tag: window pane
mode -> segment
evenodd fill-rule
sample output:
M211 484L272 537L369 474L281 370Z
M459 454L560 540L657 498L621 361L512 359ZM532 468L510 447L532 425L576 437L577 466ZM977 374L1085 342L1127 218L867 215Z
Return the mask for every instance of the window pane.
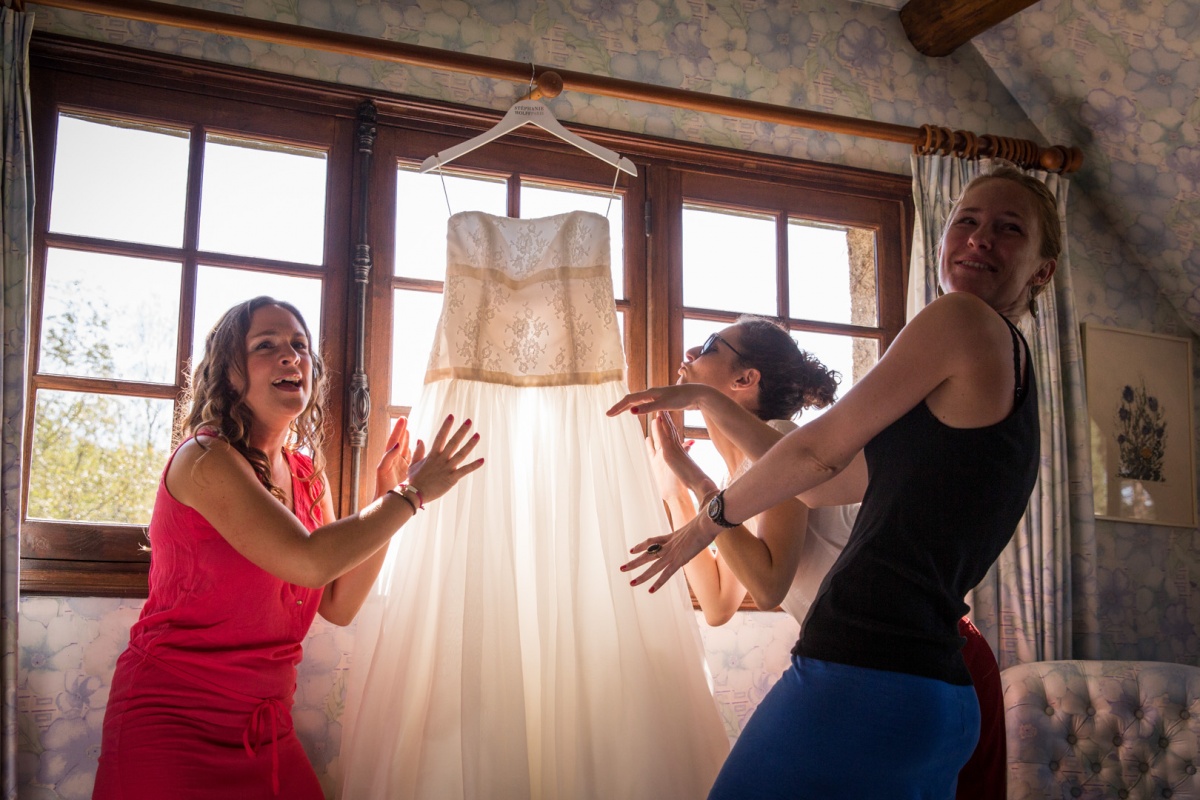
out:
M137 123L59 114L49 224L51 232L174 247L182 246L189 153L189 131Z
M300 312L309 328L314 343L323 347L320 330L322 281L319 279L207 266L201 266L198 271L192 364L198 363L204 352L204 342L207 334L225 312L235 305L261 295L266 295L295 306Z
M789 267L789 315L793 318L872 326L878 323L875 278L874 232L869 230L838 228L818 225L800 220L789 220L788 233Z
M791 334L801 348L814 355L828 368L838 372L842 375L836 396L840 398L878 361L878 342L873 339L796 331ZM823 413L825 409L806 409L796 422L807 422Z
M416 404L420 396L432 346L437 322L441 312L443 297L441 293L395 290L394 295L392 362L391 379L391 404L411 407Z
M159 479L170 452L173 403L167 400L44 390L37 392L27 514L29 518L137 524L148 524Z
M684 317L683 324L684 350L702 345L709 335L727 327L732 323L693 319ZM691 427L706 427L700 410L685 410L684 415L684 425ZM676 372L684 357L684 352L676 353L674 360L670 363L672 380L678 379Z
M683 213L683 303L689 307L776 315L778 311L776 274L777 270L775 221L771 218L715 211L684 206Z
M206 140L199 245L205 251L320 265L323 259L327 159L325 152L262 142L209 135Z
M710 439L697 438L688 452L695 463L703 470L706 475L719 485L722 485L728 476L728 470L725 462ZM677 525L683 525L687 520L673 521Z
M435 172L420 174L414 168L402 167L397 170L397 183L394 275L440 281L444 279L446 267L446 240L447 222L450 215L447 204L456 212L476 210L499 216L507 215L507 184L503 179L464 176L447 174L443 176Z
M175 380L181 264L52 248L47 251L45 292L38 371L45 373L173 384Z
M522 183L521 189L521 216L528 219L551 216L575 210L591 211L607 218L609 223L611 262L613 278L614 294L617 299L625 299L623 249L623 197L619 194L601 193Z

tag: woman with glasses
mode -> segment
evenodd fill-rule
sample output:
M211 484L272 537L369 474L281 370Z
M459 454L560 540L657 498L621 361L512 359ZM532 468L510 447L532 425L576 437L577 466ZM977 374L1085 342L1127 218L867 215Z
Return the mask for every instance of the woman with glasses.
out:
M725 463L731 480L741 475L775 441L798 426L791 420L806 408L823 408L833 403L839 378L812 355L800 350L785 328L766 318L744 316L733 325L709 336L702 346L688 349L678 371L680 385L688 385L697 396L712 442ZM781 606L801 622L821 580L848 538L855 508L843 506L810 509L796 498L789 498L740 525L720 533L715 550L705 549L683 568L708 623L715 626L729 622L748 592L760 609L768 610ZM718 485L690 458L670 417L662 412L653 417L648 440L659 488L674 524L679 525L697 514L693 496L704 503L718 491ZM838 480L853 494L850 481L862 482L861 470L852 470Z
M790 667L757 708L718 776L709 800L769 798L953 798L957 776L980 738L980 708L962 652L958 624L967 607L962 598L983 576L1013 535L1037 478L1040 440L1037 395L1028 347L1014 323L1036 308L1036 298L1054 274L1062 236L1056 200L1043 183L1007 165L972 180L954 205L940 243L939 282L945 293L913 317L874 367L830 411L784 437L743 476L711 499L704 511L674 533L642 542L626 569L646 568L632 583L652 582L652 592L701 552L724 530L840 474L864 452L870 478L850 540L824 581L807 616ZM641 413L693 407L686 387L674 386L629 395L609 411Z

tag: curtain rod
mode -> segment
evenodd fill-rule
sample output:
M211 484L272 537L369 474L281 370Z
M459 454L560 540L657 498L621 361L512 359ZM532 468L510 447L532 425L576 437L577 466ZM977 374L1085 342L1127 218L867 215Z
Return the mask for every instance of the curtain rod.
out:
M554 68L567 88L580 92L815 130L909 144L918 154L942 153L969 157L1001 157L1025 167L1068 173L1076 171L1083 163L1080 148L1057 145L1045 148L1029 140L978 134L929 125L914 127L868 120L653 85ZM526 84L539 71L535 65L295 25L140 0L37 0L37 5L182 28L433 69L451 71Z

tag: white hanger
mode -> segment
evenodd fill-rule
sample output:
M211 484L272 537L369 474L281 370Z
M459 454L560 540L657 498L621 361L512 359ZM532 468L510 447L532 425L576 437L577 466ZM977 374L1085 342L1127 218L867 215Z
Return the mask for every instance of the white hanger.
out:
M475 137L429 157L422 162L418 172L424 173L450 162L526 124L533 124L603 161L632 176L638 176L634 163L617 153L585 139L565 129L545 105L536 100L526 99L517 102L493 128Z

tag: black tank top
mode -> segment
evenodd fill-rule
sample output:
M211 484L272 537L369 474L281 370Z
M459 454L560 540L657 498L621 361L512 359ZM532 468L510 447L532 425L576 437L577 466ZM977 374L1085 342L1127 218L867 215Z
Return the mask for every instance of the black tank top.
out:
M802 628L802 636L792 653L832 662L923 676L967 686L972 681L960 653L962 642L956 624L969 609L962 598L977 585L1012 536L1024 512L1037 475L1039 460L1039 429L1036 387L1028 362L1028 346L1015 327L1006 319L1012 334L1017 387L1013 410L1000 423L980 428L952 428L939 421L923 401L877 435L864 447L869 479L863 502L848 544L824 580ZM1026 380L1020 380L1020 347L1027 351Z

